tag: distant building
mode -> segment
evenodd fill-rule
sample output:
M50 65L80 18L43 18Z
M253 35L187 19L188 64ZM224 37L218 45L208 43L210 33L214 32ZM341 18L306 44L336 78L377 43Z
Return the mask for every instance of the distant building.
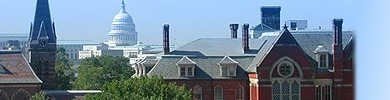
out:
M286 24L289 26L289 30L303 30L307 29L308 25L308 21L306 20L288 20Z
M9 50L5 51L0 50L0 100L29 100L31 96L40 91L42 82L34 72L32 68L20 51Z
M103 55L107 55L108 53L108 45L104 44L97 44L93 45L84 45L82 51L79 51L79 57L77 58L82 59L91 57L95 57Z
M256 38L260 37L262 33L267 32L279 31L280 29L280 15L281 7L279 6L265 6L261 7L261 23L255 26L250 29L249 37L252 38Z
M107 43L110 46L131 46L137 44L138 38L137 33L135 29L135 25L131 16L126 12L125 7L126 7L124 1L125 0L122 0L120 12L116 15L115 16L112 23L110 32L109 33L109 39Z
M19 41L21 47L22 46L26 46L28 37L28 34L12 33L2 33L4 34L0 34L0 48L8 48L8 42L11 41Z
M67 54L68 54L68 60L73 62L77 64L79 60L79 51L82 51L83 50L83 46L86 45L101 45L102 43L92 41L82 40L57 40L57 47L61 47L65 49Z
M165 51L157 56L143 59L138 61L134 67L136 72L134 77L144 75L151 76L155 75L163 77L166 82L173 82L180 86L184 85L188 89L192 90L194 99L217 100L230 99L249 100L331 100L335 99L340 100L354 100L354 82L353 49L354 42L351 33L344 33L342 30L343 19L334 19L333 22L334 29L330 32L317 31L307 32L298 30L294 33L289 31L286 25L282 31L264 34L260 37L255 39L248 39L248 25L244 23L243 32L244 38L240 39L234 38L202 38L189 43L172 51ZM164 44L170 40L165 38L169 32L164 28Z

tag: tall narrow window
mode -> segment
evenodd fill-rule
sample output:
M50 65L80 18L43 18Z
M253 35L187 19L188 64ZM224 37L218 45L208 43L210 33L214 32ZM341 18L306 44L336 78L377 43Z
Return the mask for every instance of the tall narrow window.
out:
M242 86L238 86L236 89L236 100L244 100L244 88Z
M290 85L286 80L284 83L283 81L282 88L282 100L290 100Z
M229 72L229 76L235 76L236 72L236 68L235 65L231 64L228 66Z
M327 55L325 54L320 54L320 58L319 62L320 64L320 68L327 68L328 67L327 64Z
M315 88L315 92L316 96L315 94L315 100L322 100L322 91L321 86L316 86Z
M193 87L193 100L202 100L202 90L201 86L197 85Z
M332 94L331 90L332 92L332 87L330 86L326 86L325 89L325 94L326 92L325 96L325 100L332 100L331 97L332 99Z
M180 75L182 76L186 76L186 68L184 67L180 67Z
M277 81L275 81L272 86L273 100L280 100L280 83Z
M222 76L228 76L228 67L223 67L221 68L222 70Z
M300 100L299 97L299 93L300 89L299 84L298 82L294 81L291 86L292 88L292 92L291 90L292 94L292 100Z
M216 86L214 89L214 96L215 100L223 100L223 90L222 86Z

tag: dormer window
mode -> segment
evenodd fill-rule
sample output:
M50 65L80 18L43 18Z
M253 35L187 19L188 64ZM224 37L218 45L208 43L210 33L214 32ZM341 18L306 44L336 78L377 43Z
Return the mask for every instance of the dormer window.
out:
M223 77L227 77L236 76L237 68L237 64L239 63L233 60L233 59L228 56L225 56L218 64L220 68L221 76Z
M326 48L322 46L319 46L313 51L316 55L318 64L318 68L321 69L328 69L329 67L329 52Z
M193 77L194 75L194 65L184 64L180 64L179 67L180 68L179 72L181 77Z
M184 77L194 77L195 71L195 69L196 63L190 59L186 56L183 56L183 58L181 60L176 63L178 67L178 72L179 76Z

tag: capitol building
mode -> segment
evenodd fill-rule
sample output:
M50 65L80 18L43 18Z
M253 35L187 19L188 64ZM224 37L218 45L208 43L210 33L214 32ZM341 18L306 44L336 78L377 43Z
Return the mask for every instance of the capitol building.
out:
M125 8L126 6L124 2L124 0L122 0L121 7L121 8L118 14L114 17L111 27L111 29L108 34L109 34L109 39L107 43L105 43L109 45L107 46L131 46L137 44L138 39L137 34L137 33L135 30L135 25L131 16L127 13Z

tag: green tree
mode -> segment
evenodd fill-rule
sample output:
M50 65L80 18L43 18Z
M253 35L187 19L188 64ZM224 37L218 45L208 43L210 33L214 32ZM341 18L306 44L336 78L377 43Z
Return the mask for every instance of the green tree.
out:
M99 56L97 57L92 57L84 59L82 59L80 65L78 69L78 74L76 79L73 85L74 89L100 89L100 88L104 83L114 81L112 80L117 80L128 79L134 74L134 70L128 65L129 59L124 57L103 56Z
M71 82L74 81L75 77L75 72L71 67L72 65L68 59L68 54L67 54L65 49L61 47L59 47L56 52L56 66L55 64L57 87L56 89L63 90L67 90L71 89Z
M142 76L138 78L133 78L125 80L118 80L107 83L102 87L102 93L100 93L92 95L88 95L84 98L87 100L189 100L192 98L191 95L191 91L185 89L184 86L178 86L173 83L165 83L163 79L159 77L155 76L151 77Z
M35 93L31 98L31 100L46 100L47 98L46 99L46 94L43 92L37 92L39 93Z

